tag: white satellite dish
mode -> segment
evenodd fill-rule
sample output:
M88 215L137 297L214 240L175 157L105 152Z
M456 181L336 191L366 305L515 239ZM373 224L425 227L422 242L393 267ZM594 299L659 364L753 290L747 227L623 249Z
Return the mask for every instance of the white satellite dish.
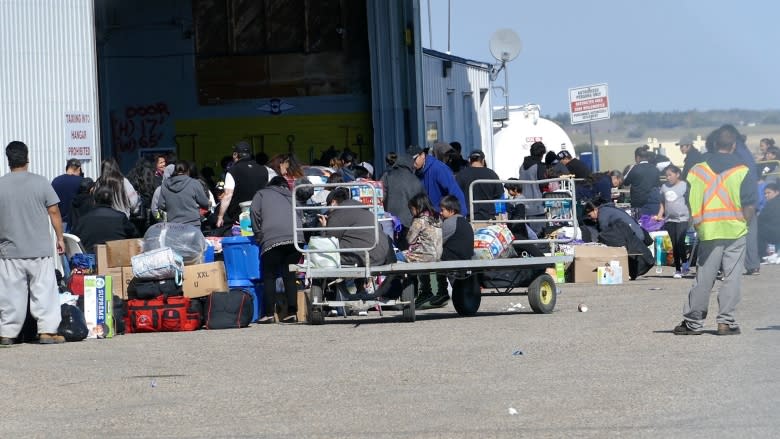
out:
M490 52L497 60L503 63L514 60L518 56L522 49L522 42L519 36L512 29L499 29L491 36L489 43Z

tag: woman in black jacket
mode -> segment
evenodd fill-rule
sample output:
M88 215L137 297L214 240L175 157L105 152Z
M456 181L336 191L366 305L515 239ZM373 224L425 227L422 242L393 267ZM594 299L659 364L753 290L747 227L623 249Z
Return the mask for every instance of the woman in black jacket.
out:
M81 239L87 253L94 253L95 244L104 244L108 241L126 239L135 237L137 233L136 229L124 213L112 208L114 196L110 188L104 186L96 189L94 196L96 206L81 217L72 232Z
M261 269L264 282L264 316L259 319L257 323L273 323L276 300L276 279L279 274L283 280L288 308L280 310L281 315L286 313L281 322L292 323L296 322L297 300L297 290L295 274L289 270L289 265L299 262L300 254L295 247L295 242L303 243L303 235L300 230L301 224L300 216L297 217L297 234L293 234L293 219L292 194L285 178L280 176L274 176L265 187L257 191L251 203L251 221L255 239L261 247Z

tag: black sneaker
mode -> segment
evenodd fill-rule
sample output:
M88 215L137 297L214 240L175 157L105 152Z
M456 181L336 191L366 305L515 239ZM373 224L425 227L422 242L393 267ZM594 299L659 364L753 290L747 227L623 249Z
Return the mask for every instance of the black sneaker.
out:
M449 295L445 293L446 294L433 296L431 299L421 306L424 309L441 308L446 306L449 302Z
M427 301L428 302L435 297L433 295L429 293L430 294L419 294L415 300L415 307L416 309L420 309L423 305L427 305Z
M717 329L717 335L736 335L741 334L740 326L731 326L728 324L723 323L719 323Z
M749 275L747 276L754 275L759 275L759 269L748 269L750 270L746 270L746 272L742 274L745 275Z
M679 325L674 328L673 333L676 335L701 335L703 331L697 330L693 330L688 327L686 322L682 321Z

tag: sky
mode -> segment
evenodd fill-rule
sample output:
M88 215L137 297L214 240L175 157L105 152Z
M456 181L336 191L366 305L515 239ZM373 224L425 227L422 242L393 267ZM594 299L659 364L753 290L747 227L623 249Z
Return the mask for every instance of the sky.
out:
M508 65L509 75L510 105L539 104L544 115L568 111L568 89L591 84L608 83L610 110L627 112L704 110L737 108L759 110L780 108L780 2L769 0L651 0L569 0L420 0L422 40L424 46L446 53L448 5L451 1L451 54L490 63L496 62L489 51L490 36L500 28L513 29L523 42L522 52ZM432 27L428 25L428 1L431 8ZM494 94L494 103L504 101L498 94ZM497 81L503 86L503 76Z

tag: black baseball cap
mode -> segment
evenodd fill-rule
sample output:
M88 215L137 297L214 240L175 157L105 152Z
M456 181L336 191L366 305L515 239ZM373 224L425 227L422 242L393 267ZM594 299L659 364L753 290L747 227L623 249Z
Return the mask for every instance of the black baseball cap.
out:
M417 145L412 145L408 147L406 151L409 156L414 157L424 152L424 149Z
M563 151L558 152L557 156L558 160L564 160L562 159L572 158L572 154L565 150L561 150Z
M250 154L252 153L252 149L248 142L244 141L240 141L242 142L239 142L233 146L233 152L235 153L246 154Z
M80 160L73 158L72 158L67 161L66 168L81 168L81 164Z
M481 161L485 159L485 155L483 151L481 150L475 150L470 153L469 157L469 161L473 162L476 161Z

